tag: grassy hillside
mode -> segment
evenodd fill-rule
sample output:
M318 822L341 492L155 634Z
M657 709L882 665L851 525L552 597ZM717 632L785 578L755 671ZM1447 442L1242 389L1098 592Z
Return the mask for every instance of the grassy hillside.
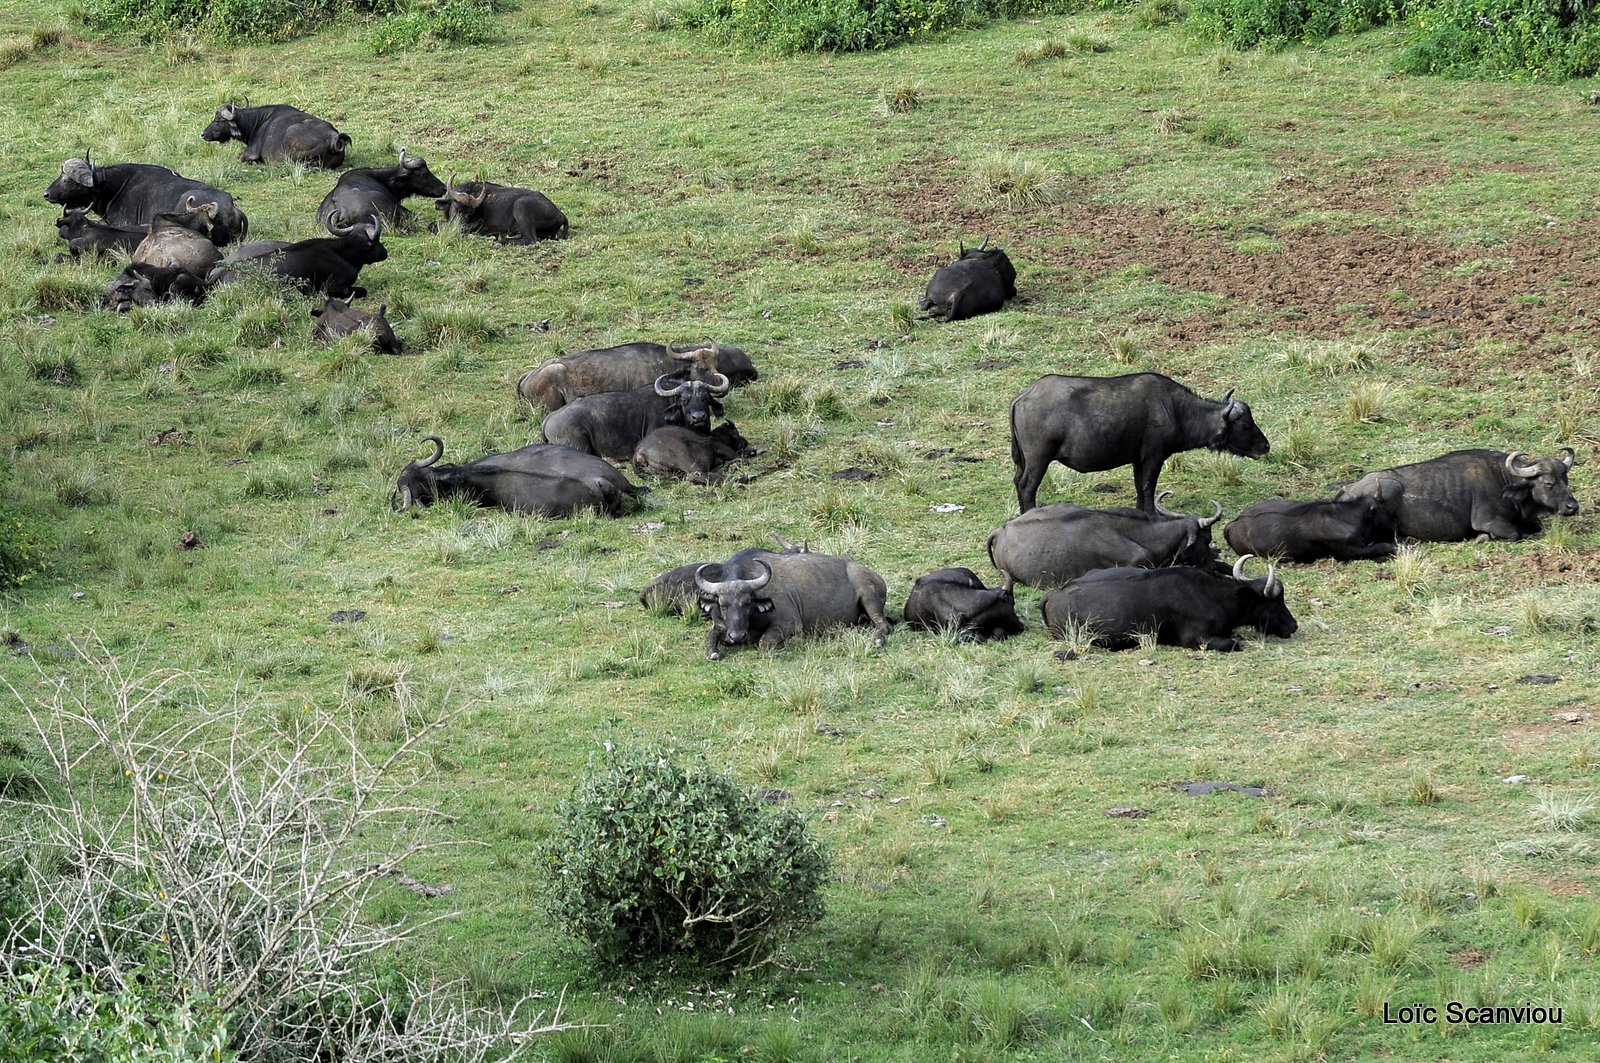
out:
M1507 1059L1537 1050L1586 1059L1600 1028L1597 703L1596 347L1593 87L1442 82L1392 76L1387 32L1274 54L1233 53L1114 15L1018 21L874 55L778 59L712 50L646 2L553 0L502 13L494 43L375 58L359 25L270 48L128 47L72 33L33 49L34 26L68 26L59 10L0 0L0 34L17 45L0 98L0 449L14 468L3 501L47 520L58 543L45 574L0 598L0 676L28 699L51 677L99 683L74 644L137 673L178 668L194 681L163 713L242 701L267 720L307 704L350 715L380 751L420 712L455 711L430 744L444 849L409 872L456 891L432 900L396 887L381 915L459 915L424 932L411 963L493 998L565 987L570 1017L604 1026L550 1040L554 1059ZM1427 545L1391 564L1282 569L1300 633L1228 656L1162 648L1061 659L1038 623L1037 592L1019 593L1028 634L982 648L899 629L879 652L866 630L705 662L703 626L641 611L636 591L660 570L782 536L860 559L887 577L894 614L919 573L964 564L992 580L984 540L1015 512L1007 434L1008 402L1043 372L1106 374L1163 371L1213 398L1234 386L1274 445L1259 463L1201 452L1170 461L1162 483L1186 511L1321 494L1367 470L1469 446L1576 453L1580 515L1525 543ZM571 239L522 249L447 232L385 236L390 258L362 275L409 348L395 359L311 344L308 300L245 284L206 303L109 315L93 308L116 265L63 263L45 188L66 156L158 162L233 192L258 238L307 238L332 174L240 164L237 149L198 138L218 103L241 97L305 106L352 134L358 167L420 152L435 170L540 188L572 219ZM601 979L540 914L534 852L587 763L606 741L670 741L757 785L787 790L835 856L828 917L774 970L723 985ZM397 471L437 433L457 460L537 440L539 422L514 404L515 377L551 354L629 340L715 338L749 350L763 378L728 398L728 412L763 452L714 489L661 483L632 515L544 522L452 505L396 516L386 502ZM1021 297L1001 314L945 327L911 320L930 271L985 234L1018 264ZM1384 1026L1382 1007L1448 1002L1561 1005L1562 1026ZM1132 504L1129 470L1082 476L1056 467L1040 500ZM1266 787L1271 796L1186 796L1171 784L1203 779ZM0 733L24 733L21 706L0 701Z

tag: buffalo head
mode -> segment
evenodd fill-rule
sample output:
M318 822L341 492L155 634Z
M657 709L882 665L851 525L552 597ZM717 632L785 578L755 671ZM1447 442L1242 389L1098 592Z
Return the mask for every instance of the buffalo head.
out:
M430 170L425 159L420 156L410 156L402 147L397 165L389 182L390 189L399 198L414 195L436 198L446 195L446 187Z
M1281 638L1290 638L1298 629L1298 625L1284 602L1284 588L1276 573L1276 567L1270 564L1266 575L1252 581L1244 575L1244 565L1255 556L1246 553L1236 561L1232 569L1232 575L1235 580L1245 585L1261 597L1255 602L1241 621L1256 627L1268 635Z
M1269 452L1270 445L1266 437L1255 424L1250 407L1242 401L1234 398L1232 388L1219 401L1222 408L1218 412L1218 427L1208 445L1211 450L1224 451L1248 458L1261 458Z
M713 339L709 347L698 347L686 350L677 350L666 344L670 358L675 360L692 363L705 371L720 373L736 386L755 381L759 375L753 363L744 350L738 347L723 344Z
M243 140L244 136L236 121L236 106L232 101L218 108L214 118L201 133L203 141L221 143L234 139Z
M759 637L760 618L774 609L772 599L758 596L772 578L772 568L762 560L752 560L746 563L759 573L750 579L725 571L729 566L718 564L704 564L696 569L694 578L702 611L710 618L714 629L714 638L720 636L720 641L732 645L744 644ZM716 660L717 655L713 651L707 655Z
M91 203L96 179L96 171L88 153L82 159L70 158L63 161L58 178L48 186L44 194L45 201L65 207L85 207Z
M1526 454L1521 451L1508 454L1505 465L1509 480L1503 494L1506 500L1520 505L1534 516L1549 514L1565 517L1575 515L1580 506L1569 489L1568 474L1575 460L1575 452L1570 448L1562 448L1561 457L1526 460Z
M409 462L402 470L397 480L396 488L390 499L392 509L400 513L413 505L430 506L436 499L439 473L431 468L439 461L444 451L444 444L440 436L424 436L424 441L433 443L435 447L434 453L425 459Z
M721 416L724 411L719 399L729 392L731 385L726 377L718 373L710 373L707 380L677 379L670 374L663 374L654 381L655 393L664 398L677 398L667 417L668 423L682 424L696 431L709 433L711 416Z

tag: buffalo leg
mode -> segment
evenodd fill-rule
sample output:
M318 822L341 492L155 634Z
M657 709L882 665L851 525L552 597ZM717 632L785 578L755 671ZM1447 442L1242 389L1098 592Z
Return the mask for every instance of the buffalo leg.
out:
M1220 652L1236 652L1242 649L1241 643L1233 638L1210 637L1205 640L1199 648Z
M707 640L706 656L708 660L715 661L721 658L720 648L721 638L724 633L718 626L713 625Z
M1164 463L1163 459L1152 462L1147 460L1141 461L1135 465L1135 483L1137 498L1137 508L1146 512L1154 512L1157 484Z
M1050 463L1050 457L1038 457L1019 451L1019 459L1014 479L1021 514L1026 513L1037 506L1037 493Z

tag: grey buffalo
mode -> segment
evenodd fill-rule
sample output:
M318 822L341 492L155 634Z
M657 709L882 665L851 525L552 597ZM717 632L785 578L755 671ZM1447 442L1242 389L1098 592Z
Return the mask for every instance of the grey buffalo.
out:
M1250 554L1237 560L1230 576L1206 568L1182 567L1151 569L1124 568L1095 570L1046 595L1041 604L1046 627L1054 638L1066 638L1081 629L1095 645L1114 650L1134 648L1142 635L1154 635L1157 643L1224 652L1238 651L1242 646L1232 635L1238 627L1254 627L1273 637L1288 638L1299 628L1284 601L1283 585L1270 565L1266 576L1251 581L1242 574Z
M1269 452L1269 441L1256 426L1249 406L1234 397L1231 389L1219 400L1205 399L1162 374L1142 373L1114 377L1044 376L1022 392L1010 405L1011 451L1016 470L1014 480L1022 513L1037 505L1037 490L1053 460L1080 472L1096 472L1133 464L1138 509L1153 511L1159 477L1165 460L1175 453L1203 447L1256 459Z
M1338 499L1374 498L1393 514L1397 536L1424 541L1457 541L1471 538L1513 540L1540 533L1545 516L1573 516L1580 508L1568 485L1568 474L1574 462L1574 452L1566 447L1559 457L1528 459L1525 453L1480 449L1455 451L1433 459L1371 473L1339 492Z
M46 201L68 208L82 208L97 214L107 223L119 226L147 226L156 215L176 211L191 193L197 202L216 204L211 236L220 247L244 238L248 231L248 219L226 192L180 175L167 168L148 164L125 163L102 166L93 163L87 154L82 159L68 158L62 164L60 174L44 193Z
M1151 568L1174 565L1208 567L1216 560L1212 528L1222 509L1213 501L1214 512L1210 517L1180 514L1164 509L1160 503L1170 492L1158 495L1154 514L1126 506L1102 511L1065 502L1031 509L991 533L987 544L990 561L1005 575L1007 586L1014 582L1041 588L1052 589L1093 569L1124 567Z
M980 642L1003 639L1023 633L1025 627L1015 610L1014 597L1010 587L987 588L976 574L966 567L940 568L917 579L905 604L904 615L907 625L919 629L941 631L956 631L961 641Z
M957 261L936 270L918 306L926 316L951 322L1001 310L1005 301L1016 296L1016 270L1005 252L997 248L989 248L987 236L977 248L960 247Z
M1387 505L1377 496L1303 501L1269 499L1249 506L1224 528L1224 537L1236 553L1278 558L1294 562L1311 562L1325 557L1341 561L1388 560L1396 551L1394 518Z
M627 501L643 491L602 460L564 447L536 444L505 453L488 455L464 464L437 464L444 453L444 442L437 436L424 437L435 446L433 455L408 463L399 475L390 505L398 511L457 496L482 506L499 508L517 513L562 517L587 507L612 515L620 513Z
M218 108L212 121L201 134L204 141L219 143L237 140L246 144L239 159L247 164L286 161L308 166L334 169L342 166L352 140L328 122L290 105L239 106L231 102Z
M408 155L402 148L397 164L385 167L351 169L343 174L318 207L318 218L325 227L330 226L330 219L338 214L354 222L375 217L388 225L406 227L413 215L401 202L410 196L438 197L444 195L446 188L429 169L424 157Z
M663 375L676 375L694 371L725 376L733 387L757 380L758 372L744 350L712 340L710 344L681 346L639 341L613 347L587 350L556 356L522 375L517 384L518 397L534 406L553 412L579 397L646 386Z
M545 418L540 426L545 442L567 445L576 450L621 462L630 460L638 444L654 430L669 425L682 425L694 431L709 433L711 417L724 414L720 399L731 387L726 378L714 373L707 382L662 376L646 387L586 396L566 405Z
M343 300L329 297L324 305L311 311L316 320L312 333L314 341L327 345L337 338L362 332L369 334L372 349L377 353L402 354L402 345L386 318L387 305L381 303L376 313L356 309Z
M69 253L58 258L75 258L85 254L95 257L118 251L132 253L148 234L148 226L122 226L91 220L84 209L67 209L57 221L58 235L68 243Z
M707 434L679 425L670 425L654 430L636 445L632 458L633 466L639 475L667 476L684 478L704 486L712 482L712 474L723 465L748 453L749 442L731 421L726 421Z
M654 578L640 593L639 602L648 610L679 615L697 605L699 593L695 580L696 574L703 566L712 562L697 561L675 567ZM807 544L796 545L777 535L778 550L761 547L748 547L737 552L721 564L729 571L736 571L746 562L753 558L810 552ZM695 607L694 612L698 615L702 611Z
M452 178L444 196L435 202L447 221L456 221L464 232L484 234L500 242L526 245L542 240L565 238L569 232L568 220L561 210L543 194L534 190L485 182L470 182L457 186Z
M811 553L755 557L736 565L702 564L695 577L701 607L712 623L706 651L707 660L720 660L723 647L757 643L762 650L776 650L793 637L866 622L875 626L875 645L883 646L892 628L886 614L887 587L880 575L849 557Z

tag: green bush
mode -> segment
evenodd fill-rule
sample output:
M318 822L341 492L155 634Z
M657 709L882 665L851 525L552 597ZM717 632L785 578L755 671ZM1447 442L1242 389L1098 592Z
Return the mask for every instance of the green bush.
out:
M1064 13L1088 9L1114 9L1127 6L1132 0L699 0L681 13L682 24L703 30L722 40L744 40L782 55L813 51L868 51L919 40L944 30L978 25L993 19L1040 13Z
M371 47L375 54L384 55L401 49L452 44L480 43L492 39L494 32L491 5L483 0L446 0L438 3L423 3L404 13L389 16L378 25L371 36Z
M591 948L602 963L657 962L679 958L726 971L747 969L767 961L790 935L823 916L821 888L830 871L826 856L795 813L766 806L702 762L686 769L673 762L670 753L649 748L612 752L603 766L591 769L572 798L563 804L559 829L546 850L550 879L545 903L556 921Z
M0 500L0 588L16 586L26 582L36 573L46 567L46 553L51 541L47 527L43 522L16 511ZM6 483L10 470L4 460L0 458L0 488Z
M1200 35L1241 48L1274 47L1296 42L1313 43L1340 33L1354 33L1402 18L1408 6L1416 6L1414 0L1371 0L1192 0L1189 24Z
M98 989L90 980L76 978L59 969L39 969L15 975L0 975L0 1063L54 1063L58 1061L92 1060L119 1063L191 1063L229 1059L225 1024L220 1017L190 1003L166 1004L132 992L111 993Z
M144 41L156 40L187 32L204 32L222 41L279 41L320 29L341 15L390 14L398 9L403 0L87 0L83 8L83 20L89 27L106 32L130 34Z
M1579 0L1435 0L1413 18L1409 40L1397 66L1406 72L1461 77L1481 75L1553 80L1590 76L1600 72L1600 16Z

